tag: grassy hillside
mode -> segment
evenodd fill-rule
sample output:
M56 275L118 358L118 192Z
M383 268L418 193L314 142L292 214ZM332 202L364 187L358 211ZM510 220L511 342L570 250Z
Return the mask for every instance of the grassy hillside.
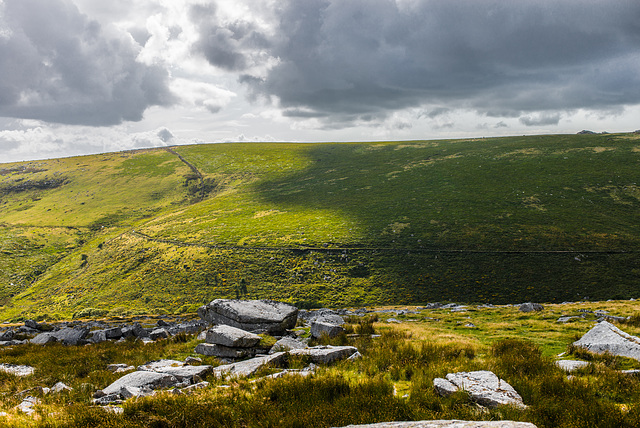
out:
M241 296L289 300L302 306L419 303L438 300L489 302L552 301L640 297L640 273L638 269L640 185L640 134L607 134L603 135L571 135L380 143L272 144L219 144L190 146L12 164L0 164L0 264L0 318L63 317L78 313L130 313L153 311L185 312L212 298Z

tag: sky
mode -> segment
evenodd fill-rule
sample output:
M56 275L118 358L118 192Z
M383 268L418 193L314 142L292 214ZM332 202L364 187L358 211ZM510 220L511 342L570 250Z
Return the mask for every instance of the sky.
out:
M196 143L298 141L302 142L406 140L567 133L588 129L597 132L628 132L640 129L640 1L634 0L108 0L0 0L0 162L32 160L142 148Z

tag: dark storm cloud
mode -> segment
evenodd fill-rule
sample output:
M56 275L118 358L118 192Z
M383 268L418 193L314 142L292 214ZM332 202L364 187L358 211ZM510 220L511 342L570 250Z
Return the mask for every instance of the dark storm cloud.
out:
M260 77L245 72L242 81L250 88L252 97L276 97L289 116L360 119L366 115L384 115L391 111L413 106L430 105L472 109L482 114L500 117L523 117L523 123L539 120L525 115L533 112L560 111L582 108L596 110L640 103L640 3L636 0L522 0L515 2L500 0L397 0L288 0L278 4L276 27L272 35L261 34L251 24L233 23L225 26L215 18L215 10L200 24L201 42L198 47L212 64L228 70L245 71L259 51L279 60L278 64ZM547 124L553 115L541 116Z
M4 0L0 5L0 116L34 119L67 124L108 125L140 120L146 108L152 105L166 105L172 102L173 96L167 88L168 75L166 70L136 62L138 51L131 38L104 28L84 15L68 0Z

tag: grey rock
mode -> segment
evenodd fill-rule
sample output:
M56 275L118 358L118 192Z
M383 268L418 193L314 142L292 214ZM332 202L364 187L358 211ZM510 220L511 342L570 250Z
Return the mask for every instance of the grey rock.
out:
M278 352L289 351L295 349L302 349L306 348L306 344L299 340L291 337L283 337L275 343L269 352L269 354L274 354L272 353Z
M116 394L120 394L121 389L124 387L130 387L155 389L173 386L179 382L177 378L169 374L152 371L137 371L125 375L114 382L102 390L105 395Z
M11 341L13 338L15 334L15 332L11 329L9 329L1 333L0 336L0 341Z
M175 377L180 381L188 380L191 381L194 379L201 379L211 372L213 367L209 365L202 365L198 366L166 367L155 370L158 372L169 374Z
M498 378L493 372L487 371L476 371L472 372L460 372L446 375L446 380L456 387L469 393L472 400L486 407L496 407L500 405L512 405L521 408L526 408L519 394L505 381ZM445 389L446 384L442 380L437 381L439 387ZM434 378L434 387L436 382Z
M120 391L105 395L103 395L94 399L93 402L94 405L106 406L108 405L121 404L122 402Z
M52 386L50 390L50 391L54 393L58 393L66 391L71 391L74 389L67 385L62 382L58 382Z
M445 379L441 378L435 378L433 381L434 387L438 393L442 396L448 396L458 391L458 387L452 383Z
M572 372L581 368L588 366L589 363L584 361L572 360L557 360L555 363L558 367L567 372Z
M578 316L562 316L564 317L559 317L557 320L557 322L562 323L566 323L575 320L582 319L582 317Z
M595 326L590 330L580 339L572 344L575 346L583 348L591 352L598 353L610 352L611 354L640 360L640 338L628 334L606 321L602 321Z
M169 333L165 328L161 327L153 330L149 333L149 338L152 340L165 339L169 337Z
M19 411L28 415L32 415L35 411L33 407L40 403L40 399L30 396L28 396L24 398L22 402L15 407L15 409Z
M529 312L533 312L542 311L544 308L541 304L529 302L528 303L524 303L520 305L519 310L522 312L528 313Z
M396 422L386 422L361 425L350 425L343 428L537 428L534 424L525 422L503 421L473 421L451 420L432 420L428 421Z
M196 390L207 388L209 386L209 382L203 381L184 387L179 390L184 393L188 393L192 392Z
M205 343L201 343L194 348L196 353L207 356L213 356L221 358L231 358L235 359L242 358L255 355L255 350L252 348L232 348L221 345Z
M249 301L222 299L216 299L208 304L201 306L198 310L198 315L208 323L228 325L252 332L264 332L275 334L283 332L294 327L297 320L298 309L289 304L267 300L253 300Z
M289 352L290 355L298 355L309 356L312 363L317 364L330 364L336 361L346 359L359 350L352 346L332 346L318 346L310 348L300 349L294 349Z
M219 377L227 376L236 377L245 377L253 374L266 365L271 365L276 367L280 367L286 362L287 354L283 352L270 355L258 357L236 363L218 366L213 369L214 374Z
M122 329L118 327L111 328L91 331L92 335L90 339L91 342L98 343L103 342L107 340L116 340L122 337Z
M210 344L223 345L221 346L236 348L250 348L256 346L262 338L256 334L234 327L227 325L217 325L206 331L206 342Z
M107 365L106 369L114 373L122 373L135 370L135 368L136 367L125 364L111 364Z
M29 328L36 330L39 330L41 326L40 325L40 324L33 320L29 319L24 322L24 325Z
M126 326L121 329L123 337L127 337L134 336L139 338L148 337L149 333L147 329L143 328L139 323L135 323L132 325Z
M313 321L311 325L311 336L315 338L319 338L325 335L331 338L335 337L345 332L344 328L340 326L320 321Z
M169 367L182 367L184 364L184 362L176 360L164 359L148 362L143 365L138 366L137 370L142 371L158 371L164 368Z
M197 357L195 357L189 356L185 358L184 363L186 365L196 365L202 363L202 359Z
M35 369L33 367L24 365L4 364L0 364L0 371L12 374L19 377L23 377L28 376L33 374Z
M49 343L53 343L58 341L58 340L54 334L55 333L49 332L44 332L46 333L41 333L36 336L29 341L33 344L44 345Z
M81 327L79 328L64 328L51 334L59 341L66 345L70 345L73 346L87 343L85 339L89 336L89 329L85 327Z

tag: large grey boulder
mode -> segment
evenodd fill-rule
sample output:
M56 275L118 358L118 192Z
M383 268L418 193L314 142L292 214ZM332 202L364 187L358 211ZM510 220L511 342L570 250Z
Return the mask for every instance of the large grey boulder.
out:
M590 330L580 339L572 344L575 346L580 347L595 353L603 353L608 352L614 355L632 358L640 361L640 338L628 334L606 321L602 321L595 326Z
M448 395L451 391L462 390L468 392L472 400L484 406L493 408L502 405L512 405L521 408L526 408L520 395L505 381L497 377L493 372L487 371L475 371L473 372L460 372L451 374L447 374L446 379L438 378L434 380L434 386L441 395Z
M312 337L316 338L320 338L325 335L330 338L336 337L345 332L344 328L339 325L335 325L330 323L319 321L312 321L310 331Z
M54 343L57 342L57 338L55 337L54 333L50 332L44 332L46 333L41 333L30 339L30 343L34 344L43 345L50 343Z
M434 420L430 421L396 422L388 422L360 425L350 425L343 428L536 428L536 425L525 422L503 421L472 421L450 420Z
M236 363L218 366L213 369L214 374L219 377L227 376L236 377L245 377L253 374L263 367L270 365L276 367L281 367L286 362L287 354L283 352L279 352L271 355L258 357Z
M64 328L51 334L59 341L66 345L72 345L72 346L84 344L86 343L86 340L89 334L89 329L84 327L77 328Z
M544 309L543 305L536 303L529 302L527 303L523 303L519 308L520 312L526 312L524 313L541 311Z
M11 329L7 329L9 330L4 331L1 333L0 334L0 341L8 341L12 340L15 334L13 330Z
M119 394L123 388L128 387L147 389L155 389L173 386L179 382L177 378L172 375L164 373L160 373L153 371L136 371L123 376L102 390L104 395Z
M272 334L281 333L296 326L298 309L289 304L267 300L252 300L248 301L240 300L216 299L208 304L201 306L198 310L198 315L204 320L211 324L220 324L235 327L252 332L264 332Z
M215 344L228 347L243 348L248 348L256 346L260 342L261 338L259 335L234 327L227 325L217 325L206 331L206 342L210 344Z
M289 355L297 355L308 356L313 364L330 364L334 362L348 358L357 352L357 348L350 346L332 346L318 346L302 349L296 349L289 351Z

